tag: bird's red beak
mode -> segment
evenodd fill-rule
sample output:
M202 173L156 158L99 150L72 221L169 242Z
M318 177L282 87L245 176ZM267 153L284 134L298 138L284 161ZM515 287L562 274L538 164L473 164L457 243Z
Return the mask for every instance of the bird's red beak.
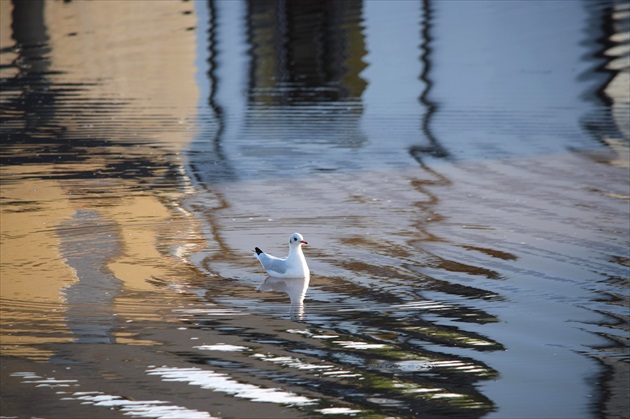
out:
M302 240L301 243L304 244L309 244L304 240Z

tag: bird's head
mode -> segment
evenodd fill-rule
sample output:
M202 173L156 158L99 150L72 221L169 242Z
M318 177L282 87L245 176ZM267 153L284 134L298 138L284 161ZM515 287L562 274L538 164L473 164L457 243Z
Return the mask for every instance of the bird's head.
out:
M302 244L308 244L304 239L302 235L298 233L295 233L290 236L289 243L292 246L298 246Z

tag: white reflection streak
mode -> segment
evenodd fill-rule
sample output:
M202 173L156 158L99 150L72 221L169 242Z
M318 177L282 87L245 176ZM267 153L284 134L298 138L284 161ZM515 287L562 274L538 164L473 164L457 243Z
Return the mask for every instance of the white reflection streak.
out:
M172 405L163 405L169 402L156 400L140 401L135 401L123 399L119 396L108 395L100 392L79 392L74 394L70 397L62 398L62 400L79 400L86 404L93 404L94 406L111 407L120 409L125 415L129 416L150 418L171 419L187 418L188 419L215 419L209 413L185 408L180 406Z
M334 341L332 342L340 345L344 348L351 349L375 349L384 348L388 346L384 344L369 344L364 342L356 341Z
M178 419L182 418L193 419L216 419L206 412L190 409L175 405L167 404L171 402L157 400L139 401L134 401L126 399L120 396L109 395L99 391L85 391L68 393L64 391L58 391L57 394L67 394L66 398L62 396L61 400L73 400L80 401L84 404L90 404L94 406L116 408L123 412L124 415L129 416L162 419ZM23 378L22 383L37 384L36 387L46 386L51 388L60 387L79 386L78 380L59 380L52 377L47 378L43 378L32 372L15 372L10 376Z
M307 363L304 362L299 359L286 356L282 357L280 356L276 357L268 355L260 354L255 354L251 357L257 358L261 360L266 362L270 362L281 365L302 370L318 370L335 368L335 365L319 365Z
M413 302L395 305L391 307L400 310L405 310L422 309L426 310L435 309L444 309L449 308L447 305L431 301L421 301L417 302Z
M221 316L229 316L244 315L248 314L238 310L232 309L217 308L215 309L182 309L174 310L174 312L179 313L197 315Z
M218 373L208 370L202 370L198 368L178 368L162 367L153 369L145 370L150 375L156 375L161 376L164 381L168 381L185 382L192 385L196 385L203 388L226 393L239 398L243 398L258 402L265 402L282 404L303 406L315 404L320 400L309 398L275 388L262 388L255 385L242 383L230 378L226 374Z
M192 347L195 349L213 351L226 351L230 352L239 351L249 350L250 348L243 346L233 345L220 343L215 345L202 345Z
M354 414L362 412L361 410L352 409L344 407L333 407L331 408L319 409L317 411L323 414L345 414L354 415Z

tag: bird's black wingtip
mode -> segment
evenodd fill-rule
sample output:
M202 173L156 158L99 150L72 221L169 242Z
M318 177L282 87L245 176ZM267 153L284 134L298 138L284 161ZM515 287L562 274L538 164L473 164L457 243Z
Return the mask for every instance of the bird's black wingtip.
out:
M261 255L259 254L264 253L260 248L256 247L255 246L255 251L257 255Z

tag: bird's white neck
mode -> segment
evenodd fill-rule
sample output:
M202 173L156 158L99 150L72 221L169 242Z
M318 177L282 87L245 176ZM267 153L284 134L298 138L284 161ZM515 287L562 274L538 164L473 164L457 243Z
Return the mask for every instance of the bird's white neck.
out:
M301 246L297 245L298 246L290 246L289 252L288 259L299 258L304 258L304 257Z

